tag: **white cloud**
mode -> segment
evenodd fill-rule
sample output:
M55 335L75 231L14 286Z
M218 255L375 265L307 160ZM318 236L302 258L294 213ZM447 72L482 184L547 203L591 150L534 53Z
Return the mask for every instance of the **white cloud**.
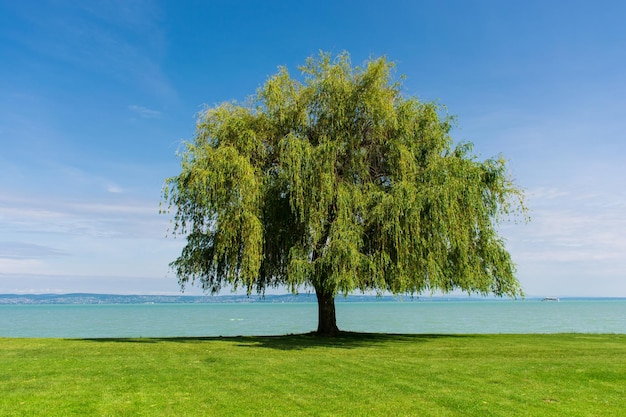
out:
M44 264L41 260L37 259L16 259L0 258L0 270L5 272L5 274L9 273L13 275L15 274L37 272L44 272L42 267Z
M107 185L107 191L111 193L123 193L124 191L122 188L115 184L111 183L112 184Z
M169 270L168 265L180 252L184 240L166 238L170 218L158 213L158 205L150 202L132 201L129 195L114 195L109 198L76 200L59 198L24 198L0 195L0 235L4 241L0 243L0 269L5 288L12 291L21 288L43 289L56 287L64 292L75 292L79 288L87 292L102 291L107 288L109 293L117 286L121 292L132 284L114 277L165 277ZM153 290L151 281L135 281L133 293L144 292ZM34 277L49 277L33 285L14 276L22 274ZM82 282L77 278L64 282L65 276L86 277L103 277L101 284L94 278ZM176 278L169 278L173 291L176 287ZM140 284L145 283L142 291Z
M70 191L74 193L79 193L84 196L102 191L112 194L128 193L131 189L125 185L120 185L118 181L127 182L133 180L132 175L128 170L138 169L135 167L128 167L113 163L107 164L99 167L87 166L83 169L76 166L76 161L68 163L44 160L43 162L39 162L40 176L45 179L38 183L45 186L45 191L49 191L54 187L61 185L64 192ZM32 168L23 165L12 167L16 175L20 175L24 177L32 176ZM114 173L117 177L115 181L110 177L110 173Z
M527 192L526 197L531 201L544 201L555 199L569 195L568 192L555 187L538 187Z
M586 187L573 183L571 187L566 188L552 187L533 189L528 192L528 204L531 210L531 221L528 225L503 226L502 231L507 238L508 246L519 269L519 278L529 294L544 294L549 287L559 294L578 295L601 295L626 296L626 234L626 195L618 191Z
M135 202L128 199L110 202L93 200L77 201L49 198L40 200L0 196L0 230L4 230L4 234L31 234L44 233L48 234L119 238L161 238L165 236L168 225L168 219L164 216L158 214L158 204Z
M144 1L134 2L130 5L128 1L114 1L110 2L70 2L39 7L15 6L18 14L25 21L24 30L13 33L13 37L30 50L80 68L113 77L125 83L138 85L145 91L163 99L176 99L177 94L161 68L160 62L164 59L167 47L164 34L160 24L161 12L153 2ZM64 17L49 19L52 12ZM47 7L54 7L53 11Z
M518 255L521 259L530 260L552 260L556 262L581 261L622 261L626 252L626 222L621 211L611 210L590 210L585 207L574 209L561 207L549 208L533 211L531 223L523 227L523 232L518 232L518 246L523 249Z
M0 259L10 259L19 260L44 258L52 256L61 256L66 254L64 252L53 247L31 243L17 242L4 242L0 241Z
M0 273L0 293L9 294L19 294L80 293L136 294L159 295L181 295L180 289L175 278L161 274L157 276L142 276L122 275L116 276L93 274L61 274L39 273ZM201 295L202 291L196 287L186 287L185 295Z
M131 105L127 107L132 111L136 113L142 118L152 119L155 118L160 118L163 114L159 111L155 110L146 108L142 106L135 105Z

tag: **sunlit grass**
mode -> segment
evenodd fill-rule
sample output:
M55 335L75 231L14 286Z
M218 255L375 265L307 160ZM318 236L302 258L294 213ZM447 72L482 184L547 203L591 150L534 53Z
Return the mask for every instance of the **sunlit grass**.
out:
M0 339L0 416L134 415L184 416L189 415L290 415L319 415L522 416L623 416L626 403L626 335L469 335L465 336L345 334L335 339L319 338L309 335L274 337L62 340L48 339Z

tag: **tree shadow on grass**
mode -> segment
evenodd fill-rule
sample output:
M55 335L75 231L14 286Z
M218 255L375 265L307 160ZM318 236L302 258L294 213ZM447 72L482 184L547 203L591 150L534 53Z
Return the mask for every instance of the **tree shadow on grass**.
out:
M247 347L257 347L281 350L297 350L322 347L327 348L349 349L361 347L373 346L391 343L420 343L427 342L434 339L446 338L469 337L464 335L426 334L406 334L374 333L340 332L339 335L332 337L319 336L314 333L280 336L257 337L246 340L238 346Z
M280 350L298 350L323 347L328 348L349 349L391 343L424 343L435 339L450 338L463 338L474 337L474 335L444 334L403 334L379 333L340 332L337 336L331 337L319 336L314 333L294 334L275 336L265 336L193 337L149 338L88 338L79 340L95 342L138 343L188 343L221 342L233 343L239 347L266 348Z

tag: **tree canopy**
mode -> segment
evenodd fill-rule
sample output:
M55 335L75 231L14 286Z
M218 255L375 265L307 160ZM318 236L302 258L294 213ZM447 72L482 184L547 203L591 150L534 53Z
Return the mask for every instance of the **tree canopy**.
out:
M348 53L335 56L323 53L306 61L299 78L292 77L286 68L281 68L244 103L228 102L205 110L199 115L194 140L185 144L180 154L182 169L179 175L166 179L163 196L170 209L174 208L173 233L186 235L187 242L178 258L171 263L181 286L198 282L206 292L216 293L225 285L263 293L267 287L285 286L295 292L304 289L315 290L319 306L318 334L337 334L334 297L356 291L375 291L379 293L408 294L459 289L471 293L517 296L522 294L512 260L497 230L498 222L512 214L525 211L522 192L509 176L503 157L481 161L473 154L471 143L454 143L450 135L453 121L442 106L403 95L400 82L394 80L394 66L384 57L369 60L361 66L352 66Z

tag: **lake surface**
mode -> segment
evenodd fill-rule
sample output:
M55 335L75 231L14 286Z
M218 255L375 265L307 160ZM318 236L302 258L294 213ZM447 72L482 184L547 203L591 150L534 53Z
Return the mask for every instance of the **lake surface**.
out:
M0 305L0 337L42 337L65 338L223 336L250 335L274 335L311 332L317 328L317 305L312 302L293 303L251 303L92 305ZM349 331L418 334L497 333L626 333L626 299L563 299L559 302L543 302L538 300L433 301L375 302L337 303L337 317L339 329Z

